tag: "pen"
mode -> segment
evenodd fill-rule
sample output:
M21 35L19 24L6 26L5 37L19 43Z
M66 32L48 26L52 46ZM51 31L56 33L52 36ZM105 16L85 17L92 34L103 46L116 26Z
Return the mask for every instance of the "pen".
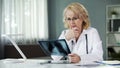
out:
M41 64L69 64L71 63L67 60L61 60L57 61L53 60L48 60L48 61L40 63Z
M104 64L106 64L101 61L94 61L95 63Z

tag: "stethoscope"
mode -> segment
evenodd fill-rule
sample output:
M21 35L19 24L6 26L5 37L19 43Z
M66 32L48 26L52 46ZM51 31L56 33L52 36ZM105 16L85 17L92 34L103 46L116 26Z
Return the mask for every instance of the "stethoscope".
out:
M85 34L86 44L86 54L88 54L88 39L87 34Z
M88 54L88 39L87 34L85 34L86 44L86 54ZM72 39L72 45L74 45L74 41Z

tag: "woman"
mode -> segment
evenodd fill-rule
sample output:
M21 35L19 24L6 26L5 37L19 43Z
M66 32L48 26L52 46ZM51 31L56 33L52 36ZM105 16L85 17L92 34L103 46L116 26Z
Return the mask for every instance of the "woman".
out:
M74 63L82 62L83 60L83 62L86 61L102 61L103 59L103 55L102 42L96 29L92 27L90 27L90 25L89 16L87 11L83 5L79 3L72 3L66 7L63 14L64 18L63 19L66 29L67 27L68 29L63 31L60 36L59 39L65 39L72 53L68 55L71 59L71 62Z

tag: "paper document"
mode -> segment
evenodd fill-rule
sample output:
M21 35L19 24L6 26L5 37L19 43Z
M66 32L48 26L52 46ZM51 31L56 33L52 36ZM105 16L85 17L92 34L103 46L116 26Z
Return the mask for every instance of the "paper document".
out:
M81 62L74 65L81 66L91 66L89 67L99 66L100 64L95 62L89 61L83 61L85 62Z
M120 61L116 60L114 61L94 61L97 63L109 65L120 65Z

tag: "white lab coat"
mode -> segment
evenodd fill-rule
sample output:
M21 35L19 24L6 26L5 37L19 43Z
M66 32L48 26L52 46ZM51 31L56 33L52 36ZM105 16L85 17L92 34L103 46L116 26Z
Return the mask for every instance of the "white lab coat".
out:
M83 31L80 36L77 42L76 43L74 39L72 39L68 41L66 39L65 38L65 34L69 31L68 30L64 30L61 34L59 38L59 39L65 39L68 45L72 53L74 53L80 56L81 60L81 62L88 61L102 61L103 59L103 55L102 42L96 29L92 27L90 27L86 30L83 30ZM88 46L88 55L87 53L86 50L87 52L86 48L87 50L86 45L86 39L85 34L87 34Z

